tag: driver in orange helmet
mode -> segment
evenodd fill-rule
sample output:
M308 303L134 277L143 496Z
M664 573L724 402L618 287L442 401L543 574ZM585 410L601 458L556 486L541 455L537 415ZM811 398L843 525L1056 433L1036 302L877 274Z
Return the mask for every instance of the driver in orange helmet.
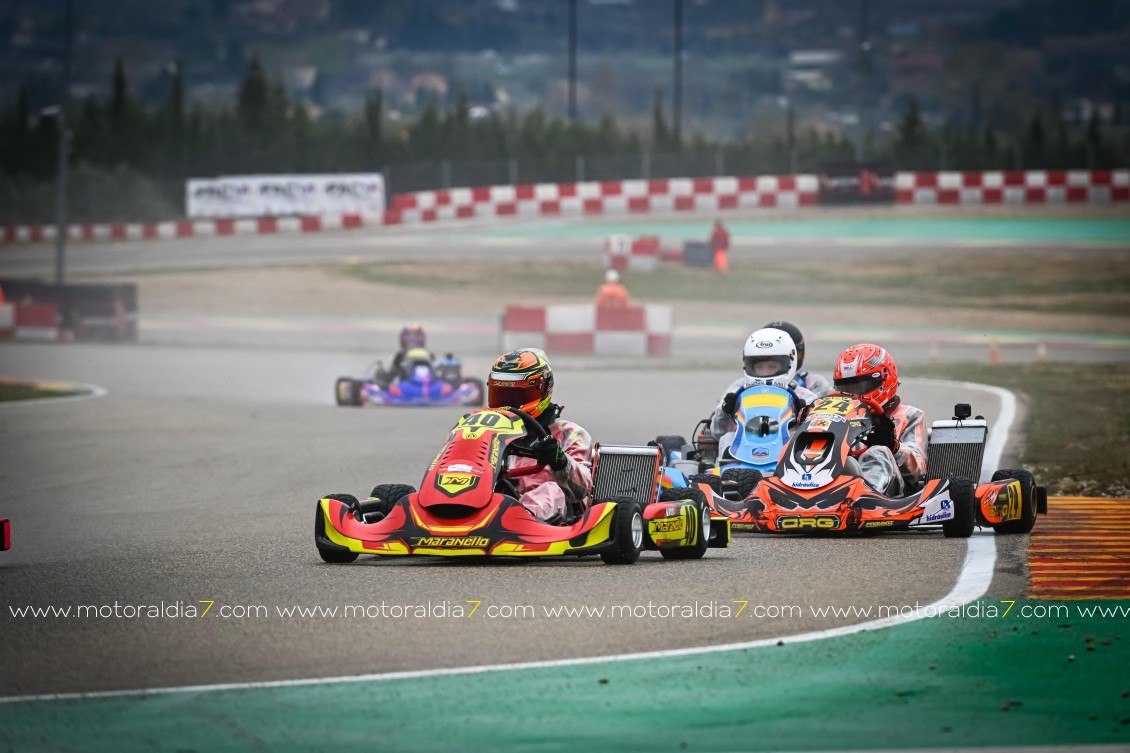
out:
M563 406L552 402L553 372L544 352L533 348L524 348L504 354L494 362L487 383L488 407L520 409L536 419L548 433L548 437L531 445L536 457L531 458L512 455L509 460L509 468L521 468L539 464L545 466L535 474L516 477L520 501L533 515L545 522L562 522L567 513L566 499L583 506L592 489L591 461L593 448L590 434L578 424L559 418Z
M903 403L897 393L899 382L896 362L886 350L876 345L864 343L851 346L842 352L837 360L833 376L835 390L871 399L883 408L883 414L872 417L873 429L866 439L868 447L858 458L864 480L871 489L888 496L901 496L907 493L907 485L917 486L925 479L926 465L927 431L924 412L918 408Z

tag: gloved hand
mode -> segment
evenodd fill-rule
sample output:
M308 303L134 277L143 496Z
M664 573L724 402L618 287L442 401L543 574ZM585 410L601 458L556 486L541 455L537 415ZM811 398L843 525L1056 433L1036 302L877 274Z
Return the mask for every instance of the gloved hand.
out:
M556 438L551 435L547 436L534 442L530 445L531 455L534 459L556 471L563 470L567 465L567 458Z
M725 395L722 402L722 410L725 415L733 417L736 411L737 399L737 393L730 392Z
M893 453L899 450L899 442L895 434L895 425L892 419L885 415L872 416L872 429L865 442L869 447L884 446L890 449Z

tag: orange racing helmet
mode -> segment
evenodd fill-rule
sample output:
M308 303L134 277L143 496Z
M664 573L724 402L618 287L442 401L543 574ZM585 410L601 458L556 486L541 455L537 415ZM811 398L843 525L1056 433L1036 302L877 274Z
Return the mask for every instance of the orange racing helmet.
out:
M842 392L869 398L877 403L886 411L896 407L899 401L896 394L899 384L896 362L885 349L873 344L864 343L851 346L842 352L837 360L833 376L835 389Z
M544 352L534 348L524 348L504 354L494 362L487 383L487 405L492 408L509 408L520 409L536 419L550 406L554 378L551 367Z

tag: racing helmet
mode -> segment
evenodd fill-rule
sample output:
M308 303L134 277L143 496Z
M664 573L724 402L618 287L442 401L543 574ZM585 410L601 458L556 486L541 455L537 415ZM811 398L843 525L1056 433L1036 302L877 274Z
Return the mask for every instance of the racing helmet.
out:
M620 277L618 271L614 269L608 269L605 274L605 283L612 284L619 283Z
M743 369L753 385L772 386L788 389L795 377L797 370L797 351L793 341L787 332L773 328L763 328L752 333L746 341L743 351Z
M554 379L552 369L543 350L532 348L524 348L501 355L493 364L487 382L487 403L490 408L509 408L520 409L536 419L550 406Z
M402 350L407 350L411 348L419 348L426 347L426 335L421 325L417 323L413 323L402 328L399 337L400 346Z
M896 362L885 349L873 344L865 343L851 346L842 352L837 360L833 375L835 389L842 392L868 398L875 401L886 411L898 406L899 400L896 394L899 384Z
M763 326L766 328L771 328L781 330L787 333L793 341L797 352L797 366L798 370L803 368L805 353L805 345L803 335L797 326L787 321L780 320L769 323Z

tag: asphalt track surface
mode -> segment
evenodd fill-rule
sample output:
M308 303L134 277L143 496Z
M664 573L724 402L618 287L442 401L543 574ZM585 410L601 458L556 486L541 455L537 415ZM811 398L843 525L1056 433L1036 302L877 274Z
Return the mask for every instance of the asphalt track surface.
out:
M460 410L338 409L331 399L333 377L350 371L356 354L194 348L10 345L0 350L5 376L68 379L105 387L103 398L0 407L0 510L13 520L14 549L0 556L0 696L278 680L605 655L784 636L861 620L811 614L810 607L928 604L951 590L966 553L966 542L927 532L882 536L807 539L740 535L729 550L711 550L700 562L667 562L651 552L631 567L609 567L596 560L497 562L362 560L348 566L323 565L312 544L314 502L323 492L348 491L362 496L377 482L417 482ZM721 372L597 370L563 360L557 365L557 395L571 416L605 443L642 443L659 433L689 432L733 375ZM750 619L550 617L545 607L734 605L747 600L750 607L799 606L802 613ZM204 609L203 599L214 601L208 617L14 617L11 608L90 605L109 607L172 605ZM999 408L994 397L935 383L907 383L903 395L935 417L947 417L954 401L969 401L992 422ZM371 617L282 617L278 608L372 606ZM996 584L1014 582L1024 557L1001 538ZM481 604L475 617L435 617L438 605L469 610L473 599ZM240 619L220 616L221 607L265 607L265 613ZM431 603L431 617L394 616Z

